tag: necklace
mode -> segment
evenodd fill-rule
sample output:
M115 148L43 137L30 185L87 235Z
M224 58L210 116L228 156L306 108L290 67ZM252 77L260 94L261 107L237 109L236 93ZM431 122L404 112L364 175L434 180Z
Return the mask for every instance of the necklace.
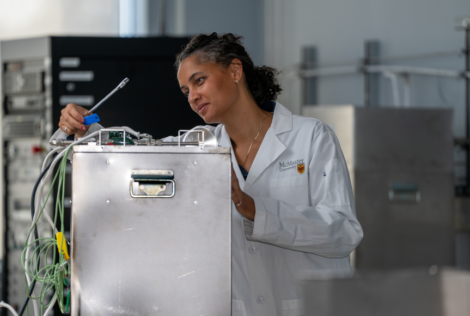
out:
M266 115L263 119L261 123L261 125L256 136L251 143L247 153L246 156L243 166L247 165L246 164L247 159L251 150L252 146L254 142L259 136L262 129L264 120L268 117L268 114L266 114Z

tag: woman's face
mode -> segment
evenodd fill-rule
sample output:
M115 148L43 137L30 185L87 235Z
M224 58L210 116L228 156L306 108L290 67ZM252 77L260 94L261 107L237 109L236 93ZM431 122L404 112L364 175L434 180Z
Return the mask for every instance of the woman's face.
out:
M228 115L239 97L239 94L235 80L241 80L238 76L239 66L232 64L226 69L215 63L210 62L204 63L200 63L194 55L183 60L178 70L177 77L182 91L188 98L189 103L192 109L202 117L206 123L223 123L224 117Z

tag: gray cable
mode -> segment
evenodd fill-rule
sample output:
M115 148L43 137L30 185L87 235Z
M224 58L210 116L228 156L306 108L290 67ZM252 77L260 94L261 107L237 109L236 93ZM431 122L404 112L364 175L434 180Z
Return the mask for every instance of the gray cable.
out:
M110 97L117 91L123 88L129 80L128 78L125 78L118 86L105 97L91 109L87 112L87 114L92 112L95 110Z

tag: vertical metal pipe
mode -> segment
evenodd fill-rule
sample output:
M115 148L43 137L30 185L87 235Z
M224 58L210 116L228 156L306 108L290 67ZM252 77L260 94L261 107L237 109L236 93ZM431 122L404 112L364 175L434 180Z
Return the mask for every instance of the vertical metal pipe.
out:
M161 0L161 36L166 36L166 25L167 9L167 5L166 0Z
M380 42L377 40L369 40L365 42L365 54L363 62L364 70L364 103L365 107L375 106L379 106L379 74L371 74L367 72L366 67L370 65L375 65L379 64L378 58L380 57Z
M370 81L369 74L367 71L367 67L370 63L370 59L369 52L370 52L369 47L369 42L366 41L365 44L364 49L365 47L365 53L363 61L364 71L364 104L365 108L370 107Z
M466 92L466 99L465 97L466 105L466 134L467 142L470 138L470 79L467 75L465 78L466 86L465 88ZM465 29L465 71L468 73L470 70L470 26L467 22ZM466 186L466 194L470 194L470 146L467 144L467 151Z
M317 77L310 77L308 78L303 78L303 105L314 105L318 104L317 93ZM316 47L312 46L308 46L303 48L302 53L302 69L311 69L317 66L317 51Z

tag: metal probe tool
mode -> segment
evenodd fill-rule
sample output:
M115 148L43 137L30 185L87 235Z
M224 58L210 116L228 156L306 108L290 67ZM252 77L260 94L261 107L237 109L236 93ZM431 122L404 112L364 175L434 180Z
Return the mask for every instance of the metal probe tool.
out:
M124 87L129 80L130 79L126 77L118 86L105 97L91 109L85 114L88 114L94 111L95 110L109 98L116 92Z

